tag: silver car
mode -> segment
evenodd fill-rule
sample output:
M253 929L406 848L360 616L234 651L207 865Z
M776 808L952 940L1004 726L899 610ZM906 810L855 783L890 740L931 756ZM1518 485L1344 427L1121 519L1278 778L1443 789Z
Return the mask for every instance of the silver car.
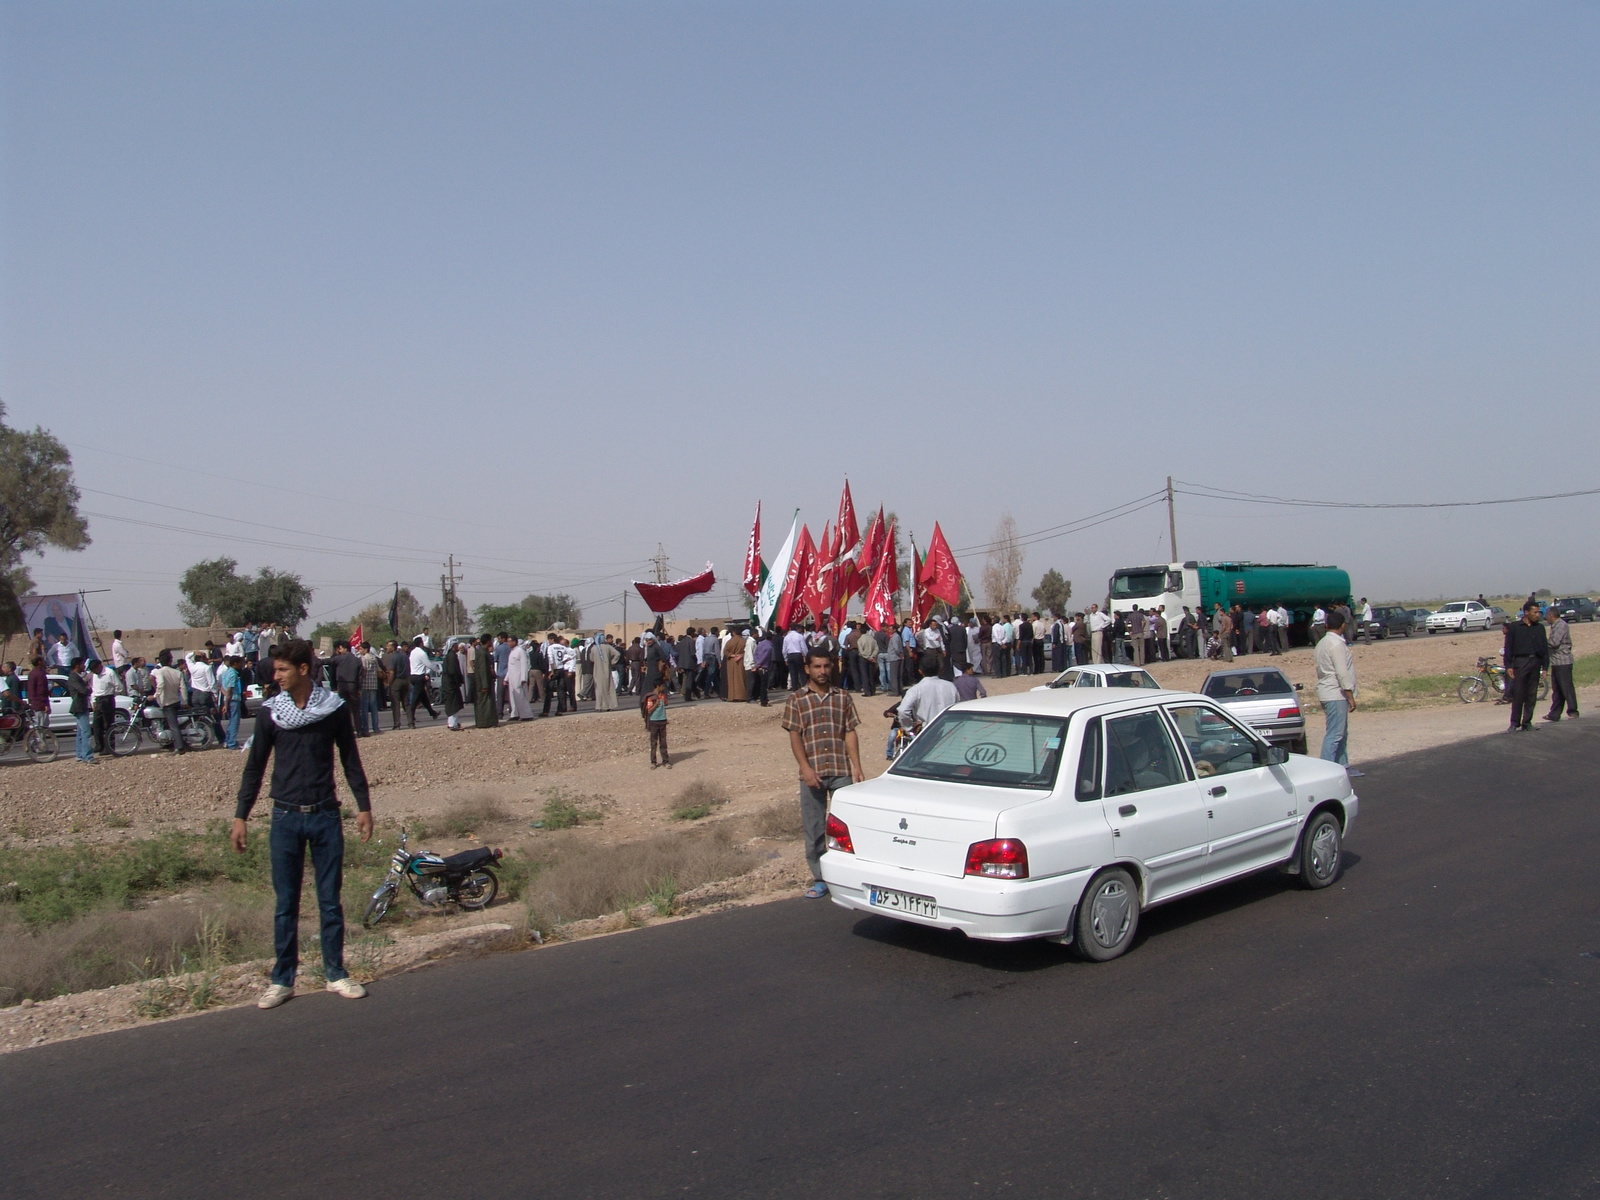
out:
M1299 685L1293 685L1279 669L1272 666L1214 672L1207 676L1200 690L1202 694L1220 704L1231 714L1253 728L1273 744L1288 747L1293 753L1306 754L1308 750L1305 720L1299 697Z

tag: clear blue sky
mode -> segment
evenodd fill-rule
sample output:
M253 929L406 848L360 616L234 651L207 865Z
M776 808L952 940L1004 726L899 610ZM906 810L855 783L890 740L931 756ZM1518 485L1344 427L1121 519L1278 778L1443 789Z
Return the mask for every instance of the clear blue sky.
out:
M1154 491L1167 476L1278 496L1391 501L1487 498L1600 486L1595 454L1600 344L1600 9L1594 5L678 4L77 4L0 2L0 390L14 424L49 426L73 449L95 545L36 565L40 590L110 587L95 613L126 627L173 623L177 575L202 556L296 569L316 585L314 616L343 616L398 577L432 601L445 552L465 560L469 604L568 589L597 621L660 543L684 573L711 559L733 581L756 499L763 499L771 555L795 506L820 531L848 471L861 511L886 503L923 539L938 519L957 548L985 542L1003 511L1026 533ZM1600 499L1439 513L1306 512L1179 498L1182 556L1335 561L1373 598L1600 584ZM1164 510L1029 547L1023 591L1054 565L1092 599L1114 567L1166 559Z

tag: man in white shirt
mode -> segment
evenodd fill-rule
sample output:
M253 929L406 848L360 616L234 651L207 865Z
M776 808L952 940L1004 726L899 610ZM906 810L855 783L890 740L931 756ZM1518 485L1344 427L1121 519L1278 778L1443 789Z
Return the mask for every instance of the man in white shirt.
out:
M424 646L422 635L418 635L413 642L413 646L408 657L411 680L411 687L407 705L407 714L410 727L416 727L415 710L419 702L427 709L430 719L438 720L438 713L432 706L428 691L429 673L431 658Z
M1328 631L1318 643L1315 653L1316 680L1316 695L1325 715L1325 734L1320 757L1348 767L1348 714L1355 709L1357 686L1352 654L1343 637L1344 617L1336 611L1328 615Z
M208 661L191 652L185 655L189 670L190 701L196 720L210 724L213 728L218 742L223 742L225 735L217 718L215 701L216 681L214 670Z
M55 645L50 646L47 655L47 664L54 666L63 672L69 669L75 656L67 635L63 633L58 635L58 640Z
M1311 620L1310 636L1313 647L1318 643L1325 632L1327 625L1327 611L1319 604L1314 610Z
M797 690L805 686L804 662L807 649L806 639L799 629L792 627L787 630L782 640L782 650L788 677L788 686L790 690Z
M1098 604L1092 604L1087 619L1090 638L1091 661L1096 664L1104 662L1104 633L1114 623L1110 615L1100 610Z
M1290 647L1290 640L1289 633L1292 622L1291 614L1281 602L1275 610L1279 652L1287 652Z
M119 672L129 665L131 660L121 640L122 630L113 630L112 650L112 669Z
M993 647L993 657L994 675L999 678L1008 677L1011 673L1011 652L1012 630L1008 619L1003 615L991 626L991 643Z
M924 653L918 667L922 678L908 690L899 705L897 720L902 728L913 734L920 732L923 727L948 708L959 702L959 695L954 684L939 677L940 663L938 654Z

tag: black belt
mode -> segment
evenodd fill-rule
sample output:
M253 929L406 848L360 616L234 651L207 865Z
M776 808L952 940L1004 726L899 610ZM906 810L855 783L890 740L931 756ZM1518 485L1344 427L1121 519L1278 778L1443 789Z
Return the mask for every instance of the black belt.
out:
M273 804L274 810L307 814L323 811L337 811L340 807L340 803L337 799L326 801L311 805L293 805L274 800Z

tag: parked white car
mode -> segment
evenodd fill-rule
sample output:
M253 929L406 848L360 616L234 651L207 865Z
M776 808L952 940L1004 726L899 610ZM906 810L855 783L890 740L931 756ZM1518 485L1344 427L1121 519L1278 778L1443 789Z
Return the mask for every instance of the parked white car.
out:
M1490 608L1476 601L1460 601L1445 604L1426 618L1426 630L1430 634L1446 631L1465 633L1471 630L1488 630L1495 622L1494 614Z
M1124 665L1106 664L1093 664L1066 669L1047 684L1034 687L1031 691L1046 691L1055 689L1077 687L1109 687L1159 690L1160 684L1142 668Z
M835 904L991 941L1048 938L1073 944L1082 956L1100 962L1124 953L1133 941L1142 910L1252 872L1274 867L1296 876L1307 888L1326 888L1339 874L1341 846L1359 807L1345 767L1274 748L1202 695L1181 692L1068 688L990 698L953 706L928 726L885 775L834 793L821 869Z
M71 699L67 690L67 676L63 674L48 674L47 678L50 686L50 728L58 734L76 730L76 722L70 711ZM117 711L131 716L133 705L132 699L123 693L115 697Z

